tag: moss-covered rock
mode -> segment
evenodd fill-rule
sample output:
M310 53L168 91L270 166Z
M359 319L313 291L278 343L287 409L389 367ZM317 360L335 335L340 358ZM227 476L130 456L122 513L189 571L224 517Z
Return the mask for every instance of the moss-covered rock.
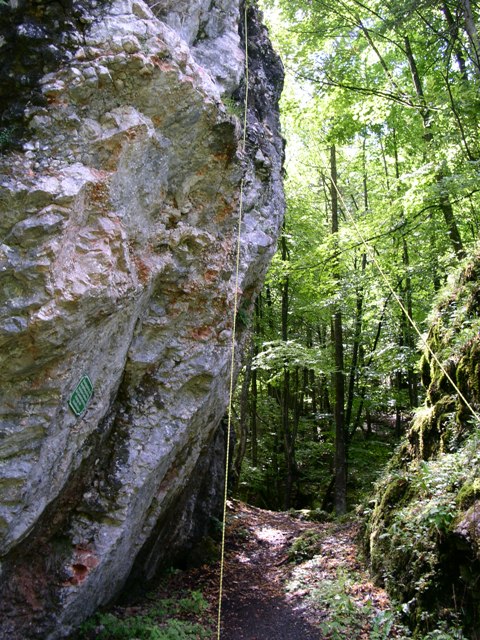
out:
M420 363L421 378L426 388L426 404L419 409L404 440L399 447L383 477L378 483L372 506L367 515L365 542L373 570L396 598L402 602L409 622L419 636L439 620L460 619L467 632L480 628L480 594L478 588L480 577L480 436L478 413L480 404L480 256L477 255L449 284L432 317L426 348Z
M470 480L464 483L461 488L456 497L456 501L460 509L463 510L467 509L472 506L475 501L480 494L480 478L476 477L472 481Z

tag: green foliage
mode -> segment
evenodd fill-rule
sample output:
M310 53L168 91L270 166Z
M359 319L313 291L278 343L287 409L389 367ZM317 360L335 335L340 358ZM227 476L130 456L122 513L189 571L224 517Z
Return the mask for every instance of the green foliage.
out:
M439 295L428 339L431 351L425 351L421 363L423 380L428 385L427 404L418 411L406 438L377 486L375 503L372 510L367 510L368 525L367 530L368 546L373 569L384 579L391 592L405 604L405 613L419 633L427 630L443 618L446 624L459 617L467 629L477 627L480 613L477 584L480 567L476 557L474 522L480 491L480 455L478 448L480 429L477 416L471 414L480 404L479 374L480 350L477 329L472 336L470 330L479 316L478 259L477 255L461 267ZM444 630L439 629L431 637L443 637ZM462 593L461 604L456 598L456 593ZM454 387L453 382L457 385L463 398Z
M469 508L480 495L480 478L476 477L472 480L470 479L464 482L455 499L456 503L460 509L465 510Z
M444 551L465 506L471 504L480 468L480 456L477 450L478 434L474 432L459 450L453 453L444 453L431 460L423 460L403 471L397 469L387 473L377 486L377 496L375 506L371 512L367 511L369 550L373 570L381 574L391 592L402 601L409 601L409 617L422 630L441 613L448 616L455 612L454 603L450 601L452 585L458 580L458 574L453 576L444 564L448 560Z
M250 316L246 310L241 308L237 311L236 322L238 328L244 328L249 326L250 322Z
M319 627L325 640L343 640L348 637L354 640L361 640L367 637L371 640L389 640L393 638L400 640L406 640L413 637L419 640L433 640L437 638L443 640L466 640L461 629L454 625L441 622L426 634L420 633L413 634L401 621L403 616L401 607L386 609L381 609L369 600L363 603L353 596L355 585L360 584L363 578L354 572L347 572L339 569L336 578L322 579L319 588L313 590L308 597L326 612L326 617Z
M422 402L424 393L417 385L419 372L427 388L427 404L417 413L412 427L377 487L376 499L369 512L368 529L373 567L407 607L411 624L428 637L462 637L436 625L436 615L450 625L454 616L448 558L455 548L454 526L476 500L479 472L471 434L475 429L467 402L480 407L480 274L477 244L480 228L478 105L479 73L471 57L476 47L451 1L441 3L401 1L393 3L345 1L337 3L296 0L270 0L263 2L275 42L288 68L282 105L283 130L287 138L286 223L280 249L272 265L255 317L255 401L248 405L248 419L255 415L255 439L249 432L242 481L246 494L270 506L281 506L287 470L294 472L293 507L329 505L327 492L334 466L335 436L333 418L336 391L330 378L336 367L333 353L332 314L340 309L343 323L344 374L351 400L344 406L356 435L349 443L349 504L364 497L395 441L387 427L379 428L378 415L407 416ZM340 215L339 232L331 233L330 147L336 145ZM422 334L431 325L428 339L446 372L427 351L416 365L424 341L410 325L407 314ZM440 291L448 273L459 269L446 289ZM462 262L463 254L477 254L477 261ZM474 20L479 20L478 6L473 3ZM458 571L452 579L462 591ZM364 424L373 417L373 433ZM347 615L348 603L338 598ZM452 380L465 397L459 397ZM457 232L461 249L453 240ZM463 583L474 584L472 575Z
M437 629L430 632L423 636L422 640L466 640L466 639L461 629L457 627L448 626L446 623L440 623Z
M131 640L135 638L139 640L197 640L210 637L212 633L198 624L172 619L160 625L148 616L137 616L121 619L112 614L99 614L94 621L87 623L83 627L84 635L79 637L92 637L88 634L93 632L98 640Z
M251 401L246 412L257 416L255 443L247 435L247 456L242 475L243 497L267 506L282 506L285 475L295 475L291 505L297 507L328 505L327 491L333 467L335 390L330 377L336 367L333 355L331 325L333 310L342 311L345 382L348 390L345 412L350 418L349 430L360 432L371 414L408 415L422 400L417 364L421 344L407 317L407 311L421 333L425 329L428 315L444 276L458 264L459 253L452 242L452 219L466 251L473 251L480 228L479 162L477 77L468 56L468 38L461 28L452 33L445 10L431 4L360 2L346 0L338 6L304 0L270 0L263 3L271 35L288 69L282 101L282 125L286 138L286 221L283 237L259 303L255 320L255 410ZM451 451L464 436L464 406L446 403L417 426L418 448L426 443L425 456L434 452L434 431L443 433L439 450ZM465 340L478 340L479 317L465 318L463 310L475 301L476 281L471 277L470 292L453 304L450 297L441 313L449 317L449 334L443 343L445 359L454 360ZM380 450L377 437L350 442L349 504L362 498L387 447ZM339 232L331 233L330 146L336 145L340 215ZM425 355L421 366L422 378L435 377L438 387L429 389L429 401L450 385L447 377L437 377L435 363ZM480 380L472 358L459 367L459 377ZM465 69L460 71L458 54L463 49ZM418 80L412 82L414 66Z
M223 96L222 100L228 114L232 115L239 119L242 119L244 114L244 105L236 100L227 96Z
M198 615L204 613L209 606L200 592L193 591L188 596L178 599L170 598L161 600L153 604L144 614L126 617L120 617L111 613L101 613L94 616L82 625L77 636L78 640L88 640L93 637L102 640L130 640L134 638L138 640L197 640L210 638L212 632L203 625L179 618L183 616Z
M13 126L6 127L0 127L0 151L4 151L14 142L16 133L16 128Z
M307 368L314 371L318 374L325 373L322 368L322 353L317 349L309 348L302 344L296 340L276 340L264 342L262 346L263 350L253 359L252 366L267 372L273 372L272 377L268 378L269 383L273 382L283 375L285 369L292 371L299 367Z
M367 441L362 437L358 436L353 439L349 449L349 498L350 504L358 504L371 494L373 484L377 480L379 475L385 467L391 456L395 448L396 442L388 433L384 435L380 434L376 434Z
M319 553L321 546L321 536L314 530L306 530L297 538L295 540L288 550L288 559L292 562L298 563L312 558Z
M336 578L330 578L322 580L319 588L313 590L308 597L326 611L326 617L319 627L323 637L328 640L343 640L348 637L354 640L360 640L368 636L369 640L387 640L393 637L402 640L410 637L409 630L401 625L398 612L393 610L382 610L376 607L369 601L363 604L352 596L352 588L361 581L363 577L338 569Z

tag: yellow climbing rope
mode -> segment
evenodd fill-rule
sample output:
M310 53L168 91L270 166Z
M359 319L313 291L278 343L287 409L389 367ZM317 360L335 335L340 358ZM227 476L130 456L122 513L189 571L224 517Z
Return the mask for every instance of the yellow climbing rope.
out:
M242 178L240 188L238 224L236 247L236 261L234 291L233 318L230 371L229 398L227 423L226 444L225 478L224 491L220 569L217 628L217 639L220 640L221 632L222 605L225 558L225 541L227 506L228 473L230 458L229 451L232 423L235 361L235 346L236 324L238 305L238 292L240 265L241 233L241 229L243 214L243 204L244 178ZM247 117L249 83L248 40L248 25L247 14L248 2L245 0L244 17L245 63L245 91L242 146L244 152L246 145Z

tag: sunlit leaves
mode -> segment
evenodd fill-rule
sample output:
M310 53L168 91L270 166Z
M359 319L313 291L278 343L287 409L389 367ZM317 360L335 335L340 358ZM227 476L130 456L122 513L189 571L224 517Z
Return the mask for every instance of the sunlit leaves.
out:
M299 367L314 370L319 374L325 373L325 367L328 367L328 359L317 349L309 348L295 340L286 341L278 340L263 343L262 351L253 359L253 368L260 369L264 371L270 372L269 382L272 382L282 376L285 369L292 370Z

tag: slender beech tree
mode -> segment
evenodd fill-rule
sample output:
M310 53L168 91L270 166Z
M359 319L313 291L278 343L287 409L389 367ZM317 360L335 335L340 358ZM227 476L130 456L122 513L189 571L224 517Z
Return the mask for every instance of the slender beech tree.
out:
M335 431L335 485L334 502L336 515L343 515L346 511L347 466L344 410L345 404L345 383L341 297L337 293L333 311L332 327L333 331L334 359L335 364L333 376L334 380L334 409ZM331 208L332 222L331 229L336 244L339 230L338 180L337 171L336 148L333 144L330 151L331 189ZM339 289L341 285L338 261L338 251L334 258L334 274Z

